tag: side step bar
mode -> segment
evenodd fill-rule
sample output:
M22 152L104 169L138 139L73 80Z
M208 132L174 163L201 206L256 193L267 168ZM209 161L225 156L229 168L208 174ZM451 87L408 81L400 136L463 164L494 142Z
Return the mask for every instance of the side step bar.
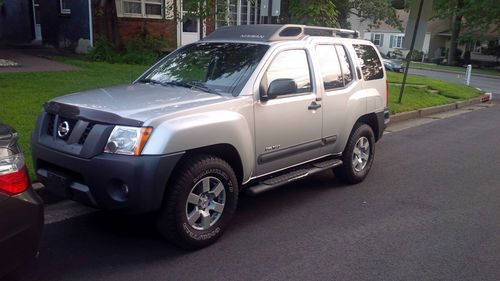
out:
M279 174L275 176L262 181L257 184L246 189L246 194L253 196L257 195L264 192L297 180L316 173L342 165L342 161L338 159L331 159L325 161L312 163L301 166L291 171L284 172Z

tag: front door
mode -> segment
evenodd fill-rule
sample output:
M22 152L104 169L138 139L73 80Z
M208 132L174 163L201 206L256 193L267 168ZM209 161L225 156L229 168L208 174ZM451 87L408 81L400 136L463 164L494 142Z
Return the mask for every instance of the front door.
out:
M298 164L321 156L321 149L323 145L321 138L322 130L322 115L321 100L313 87L308 58L306 50L302 49L283 50L276 55L267 69L262 79L260 88L265 89L270 94L269 88L281 89L279 95L266 101L262 99L255 104L255 130L257 163L256 168L256 175L263 175L276 170ZM283 82L287 83L286 90L283 90Z
M178 27L179 29L179 36L178 45L181 46L195 42L200 39L200 19L196 17L189 15L190 11L190 7L187 6L187 1L180 0L180 5L181 9L180 14L183 15Z
M40 20L40 13L39 0L33 0L33 18L35 34L35 39L36 41L40 41L42 40L42 36Z

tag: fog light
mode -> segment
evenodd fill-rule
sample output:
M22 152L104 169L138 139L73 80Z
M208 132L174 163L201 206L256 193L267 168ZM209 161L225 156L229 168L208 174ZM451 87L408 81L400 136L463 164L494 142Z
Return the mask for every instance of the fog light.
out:
M120 202L125 202L128 198L129 193L129 189L128 185L119 180L112 180L108 188L108 193L113 200Z

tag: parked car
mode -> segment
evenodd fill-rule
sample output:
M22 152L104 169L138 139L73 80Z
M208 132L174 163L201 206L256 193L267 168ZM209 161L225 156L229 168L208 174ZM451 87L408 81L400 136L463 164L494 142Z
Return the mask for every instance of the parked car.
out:
M371 42L346 37L357 37L357 32L345 30L294 25L249 25L221 28L202 40L179 49L165 57L142 75L133 84L84 92L57 98L47 103L37 122L32 142L37 175L49 190L68 198L103 209L132 213L158 212L158 229L167 239L184 248L197 248L209 245L218 239L229 224L237 205L239 193L243 191L255 195L324 170L332 169L339 180L349 184L360 183L367 176L374 161L375 143L381 138L389 118L387 106L387 80L378 51Z
M400 59L390 58L383 54L381 54L383 62L385 69L389 71L400 72L404 72L404 69L403 60Z
M23 155L17 143L18 136L17 132L7 125L0 124L0 279L11 273L20 267L31 258L35 257L38 251L38 246L43 225L43 211L42 202L30 185L29 177Z

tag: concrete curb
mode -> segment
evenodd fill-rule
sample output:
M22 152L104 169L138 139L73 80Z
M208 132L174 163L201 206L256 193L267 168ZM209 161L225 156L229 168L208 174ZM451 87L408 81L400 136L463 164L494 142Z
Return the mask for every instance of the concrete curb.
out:
M487 93L479 97L473 98L468 100L460 101L454 103L425 108L406 112L398 113L390 116L390 122L395 123L399 122L423 117L439 113L453 110L463 108L468 106L490 101L491 93Z

